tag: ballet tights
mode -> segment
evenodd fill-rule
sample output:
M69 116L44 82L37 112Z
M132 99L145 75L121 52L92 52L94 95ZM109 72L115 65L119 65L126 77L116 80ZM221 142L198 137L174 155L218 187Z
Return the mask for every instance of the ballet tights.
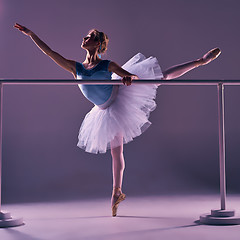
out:
M189 71L201 65L201 59L197 60L181 64L173 66L162 72L164 77L163 79L167 80L177 78L183 75Z
M113 183L113 191L112 195L118 196L122 193L121 188L122 186L123 174L125 166L125 163L123 153L123 144L122 137L117 137L118 139L116 140L121 141L121 145L117 147L113 148L113 147L111 148L112 162ZM112 206L113 204L113 197L112 199Z

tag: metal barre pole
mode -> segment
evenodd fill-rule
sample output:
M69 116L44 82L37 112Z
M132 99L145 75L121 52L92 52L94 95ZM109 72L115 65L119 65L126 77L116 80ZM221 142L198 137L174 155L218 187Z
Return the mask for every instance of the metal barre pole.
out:
M27 80L17 79L0 79L0 83L2 83L5 85L36 85L40 84L51 85L67 85L88 84L90 85L95 84L100 84L107 85L105 84L116 85L122 85L122 84L121 80L88 80L59 79L31 79ZM240 85L240 80L171 80L151 79L143 80L145 79L138 79L140 80L135 80L131 83L134 84L150 84L171 85L219 85L217 84L222 83L225 85Z

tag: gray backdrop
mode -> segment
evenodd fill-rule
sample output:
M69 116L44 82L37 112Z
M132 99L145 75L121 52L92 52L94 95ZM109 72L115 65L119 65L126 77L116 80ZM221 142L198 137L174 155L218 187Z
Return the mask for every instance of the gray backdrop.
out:
M0 77L6 79L72 79L72 75L63 70L47 57L24 35L12 27L16 21L28 27L33 31L53 49L69 59L83 61L85 52L80 48L81 41L89 29L96 28L107 33L110 39L109 50L105 57L122 64L139 51L148 56L153 55L157 57L162 68L198 58L211 48L218 47L222 49L221 57L209 65L196 69L180 79L240 79L239 67L240 39L239 25L240 19L239 11L240 4L238 0L197 1L189 0L144 0L138 1L94 0L90 1L72 0L43 0L39 1L29 0L0 0L0 25L1 29L0 48ZM41 201L50 200L77 199L92 197L110 197L112 185L111 172L111 158L110 153L98 155L88 154L76 146L79 127L85 115L93 105L84 98L77 86L4 86L3 133L3 182L2 186L3 202ZM161 86L158 90L157 100L158 107L151 115L150 119L153 124L142 136L125 146L126 169L123 189L129 196L154 194L207 193L217 193L219 188L217 116L217 91L215 86ZM239 107L240 97L240 87L226 87L226 128L227 174L228 192L239 193L239 171L240 111Z

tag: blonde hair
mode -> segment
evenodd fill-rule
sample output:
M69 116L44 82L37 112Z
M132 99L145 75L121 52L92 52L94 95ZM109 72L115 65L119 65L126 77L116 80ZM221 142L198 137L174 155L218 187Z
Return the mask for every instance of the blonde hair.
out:
M107 51L107 48L109 40L107 35L103 32L101 32L96 29L93 29L89 32L93 32L95 35L95 41L99 41L100 42L100 46L98 50L98 53L103 54Z

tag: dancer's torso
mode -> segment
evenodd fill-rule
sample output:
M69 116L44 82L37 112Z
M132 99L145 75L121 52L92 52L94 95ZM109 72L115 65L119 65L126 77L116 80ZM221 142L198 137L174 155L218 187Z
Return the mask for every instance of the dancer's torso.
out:
M78 85L84 96L90 101L101 108L104 109L110 105L114 100L117 94L118 88L118 86L110 85L90 85L80 84ZM90 80L94 79L99 80L111 80L111 77L112 73L108 71L108 67L110 62L109 60L102 60L94 67L90 69L86 69L83 65L82 63L76 62L76 69L77 79Z

